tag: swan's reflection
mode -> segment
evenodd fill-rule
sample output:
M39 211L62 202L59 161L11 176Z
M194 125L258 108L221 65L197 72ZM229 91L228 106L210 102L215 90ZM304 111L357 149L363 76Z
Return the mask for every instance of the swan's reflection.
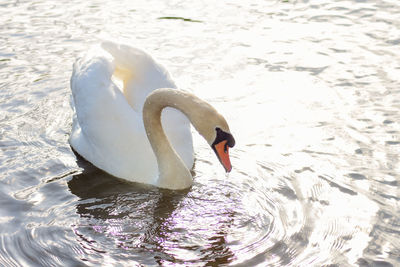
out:
M166 262L183 263L202 261L212 264L228 263L234 259L234 254L227 245L226 237L234 216L234 211L226 210L220 210L223 215L215 214L215 225L202 225L196 216L202 217L201 211L205 208L193 206L200 200L193 199L191 190L177 191L164 190L146 185L130 183L117 179L96 168L86 161L79 159L79 165L84 169L84 173L74 176L68 183L69 190L80 198L76 208L82 219L80 225L76 225L74 230L84 248L90 247L94 251L109 251L114 248L116 254L121 254L121 249L130 257L138 258L146 264L162 264ZM205 235L199 236L197 229L203 229ZM201 199L201 203L207 203Z

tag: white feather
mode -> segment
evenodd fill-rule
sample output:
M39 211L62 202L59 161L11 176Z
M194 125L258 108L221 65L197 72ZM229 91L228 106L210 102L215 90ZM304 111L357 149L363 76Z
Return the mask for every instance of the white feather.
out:
M101 48L95 48L89 51L86 55L75 62L71 79L71 87L76 114L70 139L70 143L75 150L87 160L99 168L115 176L132 181L151 184L155 184L158 176L158 168L155 156L148 141L143 124L142 113L143 104L148 94L159 88L176 88L175 84L164 67L159 64L149 55L143 51L126 45L122 45L111 42L104 42ZM166 108L162 114L162 124L169 140L185 164L187 168L191 169L194 161L192 139L189 121L181 112L171 108ZM114 74L123 80L123 88L118 88L112 78Z

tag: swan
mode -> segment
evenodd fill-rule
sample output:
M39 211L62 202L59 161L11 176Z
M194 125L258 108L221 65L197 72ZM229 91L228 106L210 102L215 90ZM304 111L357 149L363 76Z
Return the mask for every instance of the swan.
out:
M162 188L177 190L189 188L193 182L191 172L194 162L193 146L190 123L206 140L227 172L232 168L229 156L229 148L234 146L235 142L225 119L209 104L189 92L178 89L166 69L144 51L127 45L106 41L99 47L93 48L75 61L70 82L74 112L72 130L68 141L75 151L95 166L116 177L135 182L149 184Z

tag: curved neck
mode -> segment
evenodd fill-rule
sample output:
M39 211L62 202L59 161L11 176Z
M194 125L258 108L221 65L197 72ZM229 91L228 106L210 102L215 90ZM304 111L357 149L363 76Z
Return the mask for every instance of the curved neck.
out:
M183 162L168 140L161 123L161 112L166 107L173 107L183 112L189 119L196 128L197 123L199 119L195 111L198 105L204 105L204 102L200 100L192 94L174 89L163 89L154 90L146 99L143 109L143 120L147 136L157 159L159 175L157 186L170 189L183 189L192 186L192 177L190 171Z

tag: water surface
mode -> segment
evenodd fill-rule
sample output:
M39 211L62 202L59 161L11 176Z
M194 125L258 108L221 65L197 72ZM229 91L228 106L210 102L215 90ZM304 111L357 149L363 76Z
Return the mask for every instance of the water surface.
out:
M399 187L400 117L400 49L400 4L395 0L369 1L170 1L3 1L0 5L0 172L0 266L173 266L197 265L290 266L400 266L400 191ZM72 120L69 80L75 58L101 39L121 40L145 49L166 66L180 87L191 91L214 105L227 119L237 142L232 152L233 171L227 176L204 140L194 133L196 157L194 184L188 191L174 192L143 185L127 183L105 174L74 154L68 143Z

